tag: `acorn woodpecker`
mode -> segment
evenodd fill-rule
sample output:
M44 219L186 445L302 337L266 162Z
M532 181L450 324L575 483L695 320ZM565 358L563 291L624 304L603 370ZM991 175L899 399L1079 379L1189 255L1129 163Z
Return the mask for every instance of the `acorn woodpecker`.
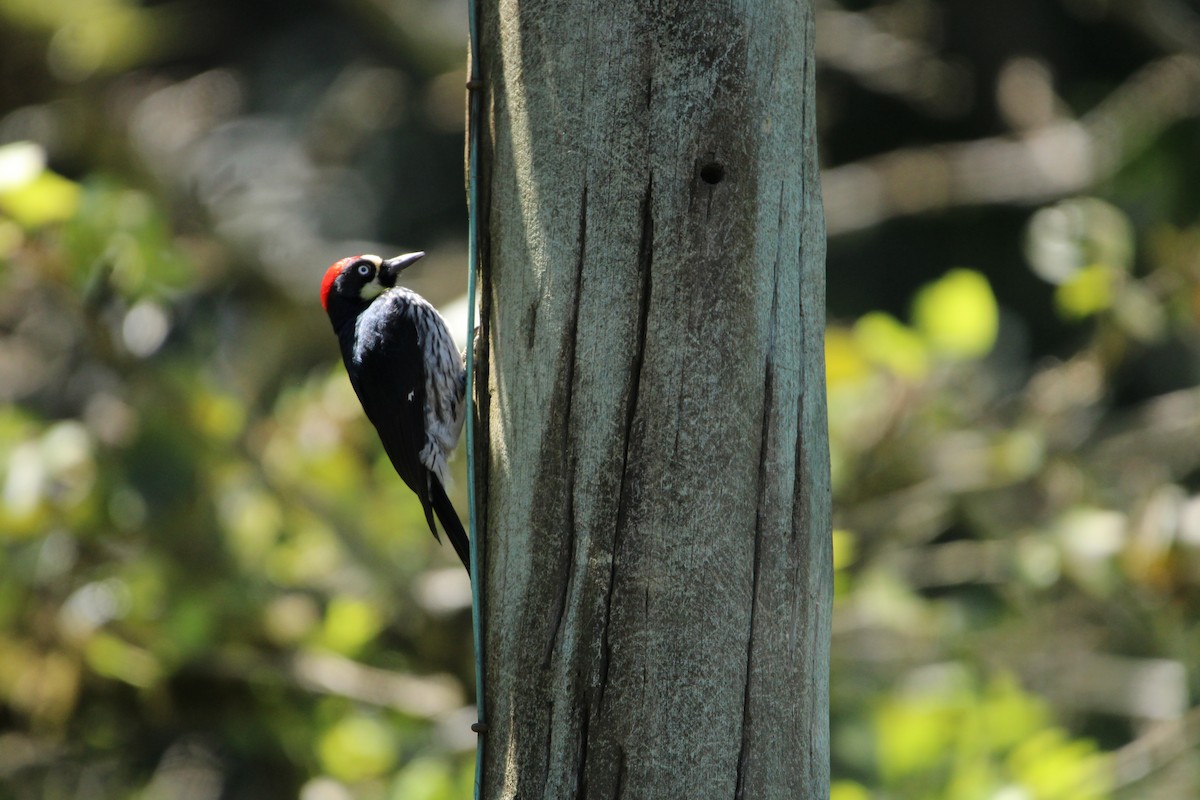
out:
M373 423L395 470L420 499L429 528L440 542L434 520L435 513L464 566L469 567L468 537L445 491L448 481L447 461L460 436L464 420L466 377L462 361L443 318L424 298L406 288L395 285L399 274L425 254L416 252L385 260L373 254L342 258L327 269L321 287L321 300L338 338L342 357L353 387L369 420Z

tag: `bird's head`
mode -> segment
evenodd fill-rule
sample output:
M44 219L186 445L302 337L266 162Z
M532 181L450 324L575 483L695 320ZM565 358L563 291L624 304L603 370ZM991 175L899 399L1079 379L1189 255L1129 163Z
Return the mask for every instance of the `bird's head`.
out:
M414 252L387 259L374 255L358 255L339 260L327 269L321 285L321 304L332 317L337 306L360 309L368 305L385 290L395 286L398 277L402 271L424 256L424 252Z

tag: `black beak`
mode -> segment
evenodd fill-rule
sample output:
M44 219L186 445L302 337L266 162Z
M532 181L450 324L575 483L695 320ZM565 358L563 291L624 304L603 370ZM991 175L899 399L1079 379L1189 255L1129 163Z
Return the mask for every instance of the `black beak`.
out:
M378 279L381 284L389 288L395 286L400 273L417 261L426 254L422 251L404 254L382 261L378 273Z

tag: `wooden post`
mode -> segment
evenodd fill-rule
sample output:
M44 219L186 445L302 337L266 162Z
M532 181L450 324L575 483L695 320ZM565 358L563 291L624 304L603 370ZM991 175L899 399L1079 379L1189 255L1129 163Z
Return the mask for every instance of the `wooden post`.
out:
M813 22L811 0L575 0L498 0L481 4L482 68L489 117L484 146L483 358L478 386L486 456L480 462L488 719L485 798L535 798L826 798L828 794L828 641L832 591L828 459L823 371L824 237L814 127Z

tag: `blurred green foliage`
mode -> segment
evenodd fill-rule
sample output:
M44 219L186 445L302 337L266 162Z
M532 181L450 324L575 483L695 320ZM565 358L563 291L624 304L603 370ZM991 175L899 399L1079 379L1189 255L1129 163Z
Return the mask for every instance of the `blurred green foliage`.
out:
M470 639L465 576L429 535L420 511L383 456L344 376L315 297L324 245L419 236L427 249L461 231L461 20L411 0L372 4L0 0L0 355L0 798L257 798L447 800L471 794ZM1198 126L1192 112L1103 180L1069 196L905 218L902 209L871 231L834 235L830 250L831 319L826 344L836 525L832 702L835 800L1064 800L1190 797L1200 793L1196 664L1200 662L1200 196L1193 171ZM819 4L823 149L833 167L923 143L998 136L998 129L1088 109L1164 48L1188 48L1137 15L1156 4L1008 3L1004 26L982 5L910 1ZM1061 77L1046 103L1036 76L1053 68ZM907 202L938 182L917 178L897 196ZM922 79L905 89L903 58L916 58ZM870 71L869 53L895 55L882 76ZM836 48L849 29L855 59Z
M232 273L202 270L153 197L110 177L74 182L44 169L36 147L20 144L0 148L0 163L27 158L26 182L0 192L9 239L1 280L9 324L5 354L18 360L42 407L14 403L0 408L0 571L0 721L0 781L13 797L40 797L53 786L87 782L92 796L124 796L139 785L163 789L169 759L201 772L215 763L237 764L232 789L238 796L296 796L310 773L356 787L356 797L406 797L415 775L400 763L428 751L438 758L422 767L444 791L429 798L458 796L458 746L438 745L437 722L460 708L466 683L465 577L437 551L419 508L378 451L339 364L329 359L273 398L250 402L213 348ZM430 613L408 587L439 562L449 569L441 605ZM281 314L286 298L258 297L260 313ZM318 318L318 307L296 311ZM246 367L271 369L251 358Z
M1196 688L1184 665L1196 664L1200 531L1195 481L1200 462L1195 439L1200 393L1189 387L1132 408L1119 405L1112 389L1116 374L1154 348L1200 342L1200 260L1189 246L1197 230L1157 224L1142 246L1129 219L1116 207L1094 197L1056 203L1032 215L1025 240L1032 268L1045 279L1061 316L1083 334L1068 354L1013 370L1001 348L1003 315L984 275L961 267L915 291L910 327L881 311L829 327L826 349L835 504L840 528L835 533L836 590L834 692L835 755L848 772L870 777L837 783L833 798L1095 798L1142 795L1137 746L1126 744L1132 729L1179 728ZM1167 779L1168 796L1191 796L1194 772ZM1117 748L1109 754L1062 726L1062 719ZM1189 763L1195 756L1186 737L1163 760ZM864 639L874 643L856 659Z

